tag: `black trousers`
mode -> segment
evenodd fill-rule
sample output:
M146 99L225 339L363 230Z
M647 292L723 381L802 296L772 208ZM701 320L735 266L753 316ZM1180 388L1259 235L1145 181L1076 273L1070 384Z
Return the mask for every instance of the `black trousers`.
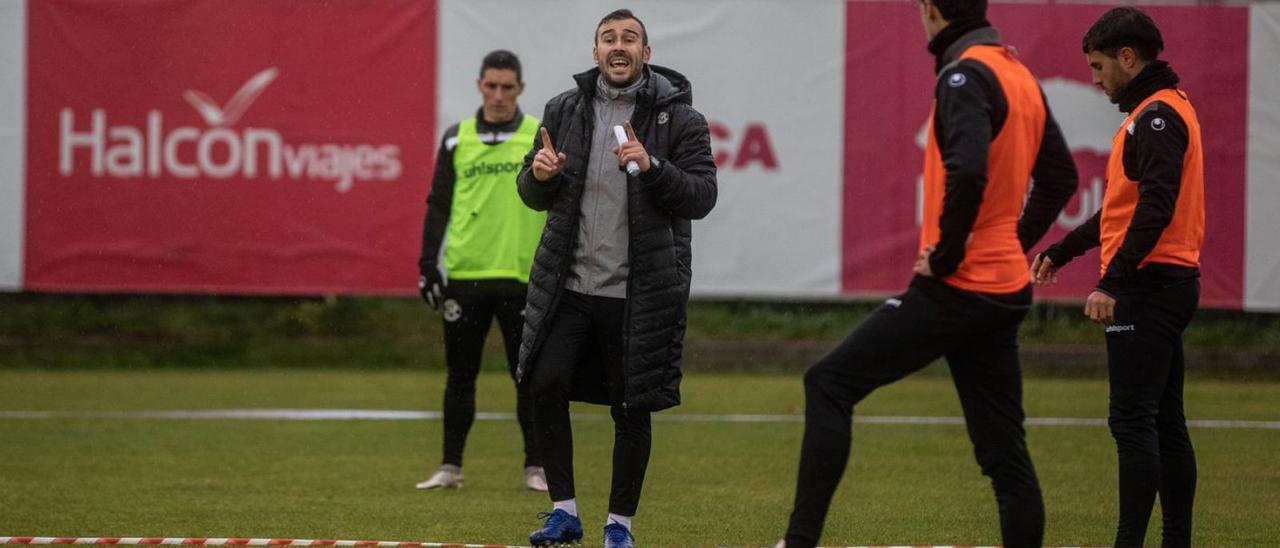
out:
M945 355L964 411L968 433L983 474L992 479L1005 546L1041 546L1044 524L1043 502L1038 482L1025 442L1020 368L1017 351L1017 329L1031 302L1030 287L1013 294L989 295L958 290L936 279L916 276L905 293L888 300L852 332L841 344L807 371L804 378L806 397L805 425L795 501L786 538L788 547L812 547L818 542L830 502L847 465L851 443L852 407L875 389L898 380Z
M587 367L604 367L612 401L611 410L615 430L609 512L626 516L635 516L649 459L651 446L651 425L649 412L623 409L624 371L623 323L626 304L625 299L589 296L566 290L550 324L550 331L528 379L534 402L534 420L537 443L542 452L550 496L553 502L575 498L573 459L573 443L569 411L569 401L574 375L574 367L578 365L588 347L593 345L602 352L603 363L583 363Z
M1189 546L1197 473L1194 451L1188 434L1183 407L1184 363L1182 336L1198 305L1200 283L1193 279L1162 287L1130 290L1117 295L1114 323L1105 329L1110 377L1109 425L1117 446L1119 465L1119 516L1115 546L1142 546L1157 492L1163 512L1163 546Z
M509 371L514 381L523 326L523 310L525 306L526 285L513 280L450 280L447 284L443 308L445 355L448 369L444 398L444 438L443 463L460 466L467 437L475 418L475 402L476 382L481 365L483 345L495 315L503 337ZM540 461L534 442L532 404L527 388L517 386L517 417L522 430L526 466L538 465Z

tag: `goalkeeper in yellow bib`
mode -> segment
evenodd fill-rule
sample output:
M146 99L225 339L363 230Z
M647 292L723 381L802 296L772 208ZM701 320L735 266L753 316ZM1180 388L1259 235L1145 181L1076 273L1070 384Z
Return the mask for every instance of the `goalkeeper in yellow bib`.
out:
M415 485L419 490L463 487L462 457L466 439L475 417L475 393L484 342L495 315L503 338L509 372L514 376L521 339L526 292L532 260L546 216L525 206L517 193L516 180L541 121L520 111L517 100L524 88L519 57L506 50L495 50L484 57L476 85L484 101L475 116L450 127L442 137L429 195L423 231L419 286L422 297L432 308L442 311L447 372L443 409L444 423L442 464L430 478ZM546 492L546 477L534 444L531 402L527 386L517 388L517 417L524 437L524 487Z

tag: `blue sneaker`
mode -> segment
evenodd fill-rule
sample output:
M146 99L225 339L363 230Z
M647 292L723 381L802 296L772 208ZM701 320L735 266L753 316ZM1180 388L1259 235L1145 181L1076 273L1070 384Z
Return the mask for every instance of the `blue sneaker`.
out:
M552 512L539 513L538 517L545 520L543 528L530 534L530 544L534 546L550 546L562 544L575 544L580 542L583 536L583 530L579 518L561 509L557 509Z
M603 544L605 548L634 548L633 537L628 528L618 523L610 523L603 528Z

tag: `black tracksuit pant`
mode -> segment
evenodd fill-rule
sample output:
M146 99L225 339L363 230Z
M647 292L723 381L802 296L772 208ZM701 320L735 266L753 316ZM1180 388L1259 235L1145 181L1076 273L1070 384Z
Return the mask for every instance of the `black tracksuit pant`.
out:
M1041 546L1044 523L1043 502L1038 482L1025 442L1020 368L1017 350L1017 329L1031 303L1030 286L1012 294L994 295L962 291L934 278L914 277L907 291L881 305L838 346L807 371L804 378L806 397L805 426L795 501L786 538L788 548L813 546L818 542L830 502L847 465L851 443L852 407L875 389L898 380L946 356L981 471L992 480L998 507L1004 544L1011 547Z
M513 280L450 280L446 287L443 307L444 335L447 375L444 399L444 437L443 464L461 465L466 438L474 421L476 382L480 368L484 343L495 315L503 337L509 371L514 379L523 326L526 291L526 285ZM527 388L517 386L517 417L522 430L526 467L540 464L533 436L532 402Z
M550 497L553 502L574 498L573 445L569 408L574 373L588 347L594 346L602 355L602 363L582 363L588 367L604 367L612 402L611 409L615 430L609 512L625 516L635 516L649 459L651 446L651 425L649 412L623 408L624 372L623 322L626 308L626 299L591 296L565 290L551 323L549 333L528 379L534 403L534 420L537 443L543 457Z
M1197 307L1199 296L1199 280L1192 279L1122 291L1117 296L1114 323L1105 329L1110 377L1110 402L1109 425L1117 446L1119 465L1119 517L1115 546L1142 546L1157 492L1160 498L1163 515L1163 546L1190 546L1192 511L1197 475L1194 451L1188 433L1183 409L1184 361L1182 335Z

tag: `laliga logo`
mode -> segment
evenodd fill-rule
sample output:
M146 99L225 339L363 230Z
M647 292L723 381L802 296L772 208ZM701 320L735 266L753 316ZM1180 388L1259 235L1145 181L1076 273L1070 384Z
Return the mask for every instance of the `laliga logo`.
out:
M736 151L732 149L734 135L727 125L714 121L710 121L708 127L714 150L713 155L715 164L722 169L731 168L737 170L747 169L753 164L758 164L764 171L776 171L779 166L776 154L766 127L763 123L755 122L747 124L737 144Z
M1041 86L1072 154L1081 180L1086 181L1058 217L1056 225L1068 231L1082 224L1101 208L1104 193L1106 164L1115 133L1125 117L1110 104L1106 96L1094 86L1081 82L1060 78L1051 78L1041 82ZM923 174L917 180L917 225L923 223ZM923 150L926 145L928 126L927 119L916 136L916 144Z
M378 146L366 144L289 144L275 129L247 127L238 132L230 129L245 113L253 102L277 76L279 71L272 66L252 76L222 108L201 91L186 90L183 95L208 125L208 130L182 125L165 131L162 112L149 110L145 129L128 125L107 126L107 112L101 108L91 111L88 131L76 131L74 110L64 107L60 112L59 153L59 173L64 176L75 175L75 150L88 149L91 175L95 177L129 178L170 176L186 179L204 178L223 179L239 176L245 179L255 179L265 164L265 175L273 180L282 178L332 181L338 193L350 190L356 181L389 181L397 179L402 172L398 146L389 144Z

